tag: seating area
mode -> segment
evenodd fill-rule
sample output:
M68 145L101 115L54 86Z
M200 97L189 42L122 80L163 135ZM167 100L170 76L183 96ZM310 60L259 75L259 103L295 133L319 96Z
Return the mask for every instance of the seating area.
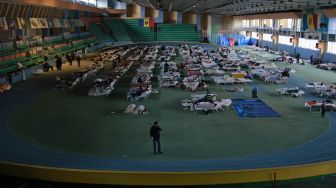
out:
M131 41L131 39L128 33L129 32L129 28L126 28L125 24L124 26L124 21L120 19L105 19L104 22L108 28L112 30L112 33L116 40L116 41L121 42L128 42L132 41L134 39L133 37Z
M122 20L127 28L127 31L130 38L133 42L150 42L154 41L155 37L154 38L155 33L154 32L154 28L146 27L139 26L139 19L124 19Z
M4 43L6 47L1 49L0 56L0 75L4 76L18 71L20 70L20 65L24 69L32 66L41 64L45 62L44 56L53 56L57 55L64 56L67 54L83 49L89 46L89 43L95 42L95 38L90 37L87 32L82 34L73 34L66 39L63 39L61 35L57 36L47 37L43 40L39 40L36 44L32 46L28 46L24 41L17 41L15 49L11 43Z
M99 27L97 23L91 23L90 28L90 34L97 37L96 38L97 43L99 43L115 41L114 37L110 34L109 34L102 30L103 29Z
M195 24L158 24L157 27L158 32L157 33L157 40L160 41L181 41L198 42L200 41L200 37Z

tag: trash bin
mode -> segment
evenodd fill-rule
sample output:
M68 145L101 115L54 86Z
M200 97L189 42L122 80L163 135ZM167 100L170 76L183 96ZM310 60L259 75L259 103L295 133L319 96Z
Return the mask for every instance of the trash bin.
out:
M252 92L252 98L258 98L258 91L257 87L253 87Z

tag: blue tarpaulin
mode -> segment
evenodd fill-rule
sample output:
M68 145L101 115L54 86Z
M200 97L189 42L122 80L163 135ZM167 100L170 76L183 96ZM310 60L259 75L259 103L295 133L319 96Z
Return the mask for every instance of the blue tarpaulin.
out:
M261 100L259 99L233 99L233 105L239 117L249 117L253 118L258 117L278 117L281 115L276 112L270 107Z
M219 38L219 45L224 46L230 46L230 38L234 39L235 46L236 45L240 46L244 45L248 45L251 44L251 38L247 36L235 34L227 34L225 35L220 35Z

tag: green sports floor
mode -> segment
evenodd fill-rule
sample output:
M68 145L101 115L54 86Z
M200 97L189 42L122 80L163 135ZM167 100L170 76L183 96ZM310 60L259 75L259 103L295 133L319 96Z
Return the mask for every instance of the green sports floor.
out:
M55 71L44 74L14 85L18 89L34 89L41 90L41 94L33 100L13 113L8 123L14 134L27 141L51 149L96 156L102 156L112 158L120 158L152 160L193 159L211 159L242 156L271 152L307 143L322 134L328 127L328 120L321 118L319 112L310 112L304 108L305 98L280 97L275 93L276 89L286 85L271 85L255 80L253 85L242 85L246 90L241 93L229 93L225 91L225 86L215 85L208 76L208 84L212 93L216 93L220 98L249 98L251 94L251 87L256 86L259 90L259 98L279 113L282 117L270 118L239 118L233 108L222 112L205 114L184 111L179 104L182 99L189 98L191 94L182 89L168 88L159 88L157 78L159 68L155 68L155 76L153 80L153 86L159 90L159 94L153 94L145 101L140 101L135 103L145 105L151 113L147 115L131 115L122 113L132 101L126 101L126 95L133 76L139 64L136 63L118 82L112 94L106 97L88 97L88 91L94 79L89 79L82 83L73 91L62 91L53 89L55 75L61 75L65 78L78 67L65 65L62 72ZM295 69L296 72L291 79L301 81L322 81L335 82L335 72L319 70L309 65L285 65ZM148 133L150 127L154 121L158 121L163 130L161 143L163 150L163 155L153 155L151 140ZM110 70L112 66L108 65L95 77L102 77ZM174 62L181 63L183 58L177 57ZM278 62L277 66L286 66Z

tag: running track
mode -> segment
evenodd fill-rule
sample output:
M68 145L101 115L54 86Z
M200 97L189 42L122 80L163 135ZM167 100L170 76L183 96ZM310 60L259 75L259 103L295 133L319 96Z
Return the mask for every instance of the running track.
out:
M133 160L96 157L89 156L52 150L46 147L34 145L22 139L15 136L8 126L8 121L12 113L21 106L27 104L41 93L41 90L37 89L26 90L14 88L10 91L0 95L0 161L14 162L18 163L51 167L69 168L76 169L103 170L134 171L140 171L173 172L227 170L252 169L260 168L288 166L305 164L328 161L336 159L336 117L334 113L329 113L328 115L330 122L329 128L321 135L308 143L279 151L242 157L229 158L212 160L185 160L155 161ZM306 81L294 76L291 80L301 87ZM312 96L307 96L307 99L312 99ZM295 83L289 83L289 86Z

